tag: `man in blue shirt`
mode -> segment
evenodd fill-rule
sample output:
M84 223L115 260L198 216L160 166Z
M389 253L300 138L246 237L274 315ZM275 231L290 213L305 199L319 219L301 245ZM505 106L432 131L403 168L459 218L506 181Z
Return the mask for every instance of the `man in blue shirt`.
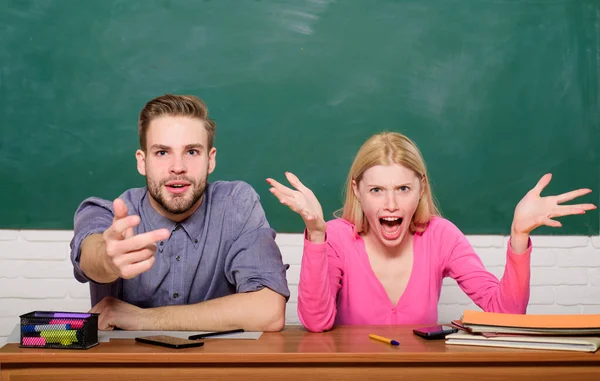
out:
M274 240L275 233L268 224L258 196L251 186L241 181L207 183L207 177L216 167L216 149L213 145L216 124L208 117L206 105L198 98L191 96L165 95L149 101L140 113L138 125L140 148L136 153L138 172L146 177L147 187L128 190L112 202L94 197L84 200L75 213L74 237L71 242L71 255L76 279L82 282L90 281L92 312L99 313L99 329L156 330L199 330L214 331L241 328L251 331L279 331L284 325L285 305L289 292L280 252Z

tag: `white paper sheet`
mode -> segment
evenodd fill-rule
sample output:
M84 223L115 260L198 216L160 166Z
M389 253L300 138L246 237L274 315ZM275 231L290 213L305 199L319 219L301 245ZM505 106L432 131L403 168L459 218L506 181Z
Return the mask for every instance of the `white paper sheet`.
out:
M137 337L160 335L167 335L182 338L187 338L192 335L207 333L206 331L118 331L98 331L98 342L108 342L112 339L133 339ZM243 332L241 333L230 334L219 336L213 336L209 339L238 339L255 340L259 339L263 332ZM6 343L20 343L20 332L19 325L17 324L7 338Z
M186 339L190 336L209 332L203 331L120 331L98 331L98 342L108 342L112 339L133 339L137 337L161 335L167 335ZM262 334L262 332L243 332L241 333L230 334L219 336L212 336L206 339L240 339L257 340Z
M6 340L6 343L20 343L20 333L19 324L16 324L14 328L9 335Z

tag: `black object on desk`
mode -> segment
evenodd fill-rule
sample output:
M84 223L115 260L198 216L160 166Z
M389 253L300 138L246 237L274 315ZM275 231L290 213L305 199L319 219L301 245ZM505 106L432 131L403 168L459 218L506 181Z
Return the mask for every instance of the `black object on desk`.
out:
M188 340L195 340L202 339L215 336L218 336L230 334L241 333L245 331L242 329L235 329L233 330L221 331L206 333L194 335L189 336Z

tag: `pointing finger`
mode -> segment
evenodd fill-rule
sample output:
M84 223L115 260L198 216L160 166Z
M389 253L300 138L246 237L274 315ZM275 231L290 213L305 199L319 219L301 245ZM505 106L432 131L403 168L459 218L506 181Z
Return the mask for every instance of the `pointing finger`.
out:
M119 244L119 248L123 253L127 253L145 248L145 247L155 243L169 238L170 234L169 230L165 229L156 230L140 234L137 235L118 243Z
M287 178L291 185L293 185L296 189L304 191L308 189L304 185L299 179L297 176L290 172L285 172L286 178Z
M571 215L584 214L585 214L585 210L576 206L572 206L568 205L570 206L561 206L553 210L553 212L547 217L553 218Z
M590 193L593 190L589 189L579 189L577 190L571 191L557 196L556 195L558 204L559 203L563 203L574 199Z
M268 180L267 178L267 183L280 192L288 196L292 196L294 191L291 189L285 186L273 179L269 178Z
M129 229L133 230L132 228L136 226L140 223L140 217L136 215L128 216L123 218L115 220L111 226L107 229L106 233L109 238L116 239L121 239L125 238L124 233Z

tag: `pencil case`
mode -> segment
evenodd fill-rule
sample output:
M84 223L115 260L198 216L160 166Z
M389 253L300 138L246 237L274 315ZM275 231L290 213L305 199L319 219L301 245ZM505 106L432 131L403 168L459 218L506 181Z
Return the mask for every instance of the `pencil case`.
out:
M88 349L98 344L98 314L73 312L43 311L35 311L20 316L20 347L25 348L46 348L69 349Z

